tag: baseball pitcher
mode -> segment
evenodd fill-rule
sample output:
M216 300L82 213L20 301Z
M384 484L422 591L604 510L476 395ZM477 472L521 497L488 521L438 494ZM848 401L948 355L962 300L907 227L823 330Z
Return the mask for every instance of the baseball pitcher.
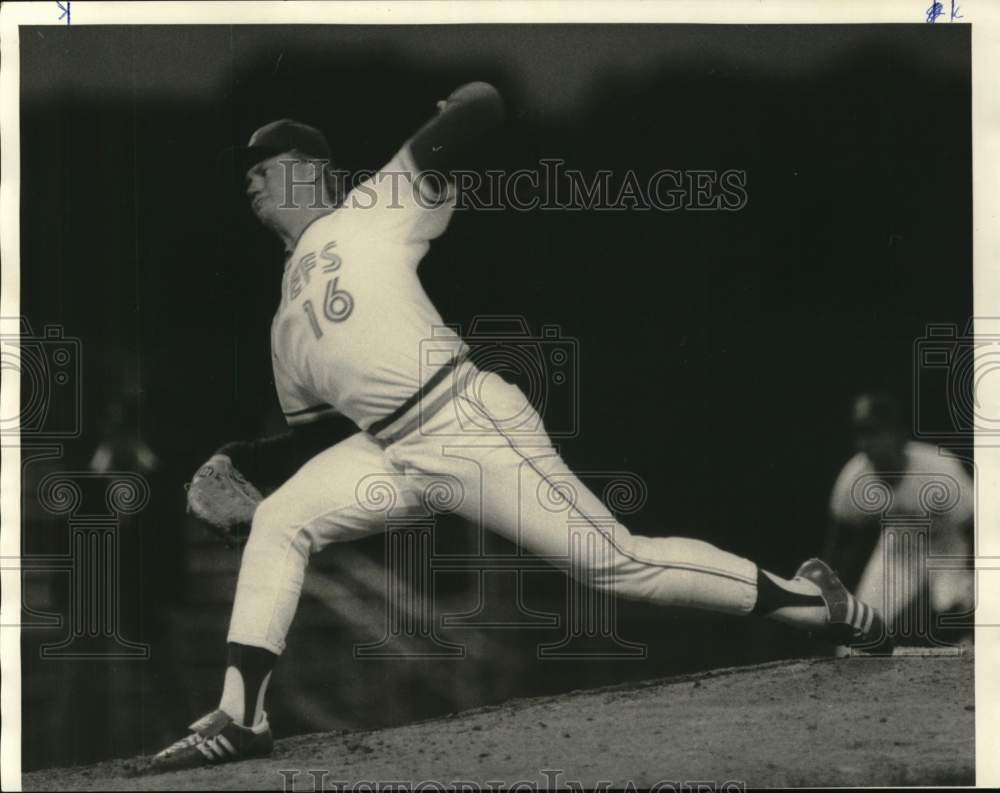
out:
M384 515L373 509L361 481L380 475L397 483L395 511L421 510L428 485L446 478L461 496L450 509L544 557L568 558L567 516L530 496L558 483L585 543L604 550L576 561L571 573L592 585L627 598L781 621L843 645L876 642L884 632L877 612L848 593L832 570L818 559L808 560L791 580L763 571L752 562L695 539L633 536L569 470L553 447L534 408L518 388L475 364L463 339L442 330L443 321L425 293L416 271L431 242L446 230L455 204L454 172L469 165L488 134L503 122L504 104L495 87L479 82L461 86L439 105L437 114L405 142L386 166L348 192L329 175L330 147L320 130L289 120L278 120L253 132L246 150L246 194L256 218L284 242L286 252L280 302L271 327L272 361L278 398L290 429L285 435L223 445L196 473L188 492L189 508L235 543L240 524L249 523L228 635L228 661L218 708L190 725L191 734L155 755L153 767L168 769L268 755L273 743L264 703L272 668L284 649L310 557L328 545L384 531ZM331 415L347 416L360 431L338 439ZM441 438L459 439L473 425L470 441L448 445ZM430 338L435 354L420 356Z

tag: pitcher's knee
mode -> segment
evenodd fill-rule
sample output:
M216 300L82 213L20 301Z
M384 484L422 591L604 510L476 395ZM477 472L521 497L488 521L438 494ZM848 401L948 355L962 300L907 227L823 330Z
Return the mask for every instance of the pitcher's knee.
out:
M623 530L613 534L609 532L593 532L573 539L570 554L570 573L579 582L585 586L602 591L613 591L617 594L622 594L622 588L627 591L630 587L629 580L634 571L630 567L631 534Z
M270 497L264 499L258 506L254 514L245 553L252 553L258 550L272 551L276 548L285 547L295 541L301 529L296 523L293 513L277 499Z
M652 538L633 535L623 529L613 535L605 534L602 546L592 541L581 545L580 552L573 555L572 573L577 580L589 587L627 599L650 600L669 606L687 606L698 601L699 591L706 587L708 580L698 563L708 544L685 538Z
M351 512L335 509L319 516L307 514L288 498L279 498L282 494L278 491L262 501L256 509L245 553L257 548L266 549L268 553L280 552L290 544L294 545L299 552L307 556L318 552L331 543L351 536Z
M619 556L613 564L602 566L578 566L573 569L573 576L583 585L598 591L626 599L654 601L664 606L687 606L696 600L699 583L699 575L690 571Z

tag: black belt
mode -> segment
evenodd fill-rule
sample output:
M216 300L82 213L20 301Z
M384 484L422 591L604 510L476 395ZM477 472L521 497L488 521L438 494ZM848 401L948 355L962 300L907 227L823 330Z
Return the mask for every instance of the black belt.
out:
M372 424L367 430L371 435L376 435L403 417L412 408L429 392L443 380L448 374L460 361L460 357L457 356L440 368L413 394L390 414Z

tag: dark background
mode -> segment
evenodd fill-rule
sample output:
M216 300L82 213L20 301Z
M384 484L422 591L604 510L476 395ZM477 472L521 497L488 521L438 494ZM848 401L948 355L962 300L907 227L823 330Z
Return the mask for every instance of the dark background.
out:
M283 265L280 246L252 222L238 192L214 170L218 152L273 118L293 117L324 129L343 168L377 168L456 85L474 78L494 82L507 98L510 118L494 161L506 167L535 167L541 157L556 157L581 170L738 169L747 171L748 206L740 212L459 212L421 265L424 284L446 321L464 324L483 314L523 314L534 330L553 322L579 343L581 432L560 444L568 463L579 470L629 469L649 484L649 504L628 522L635 533L705 538L785 575L820 548L831 482L851 451L845 414L860 389L885 388L909 403L914 384L913 348L929 322L967 323L972 307L970 40L967 26L505 26L443 27L98 27L21 29L21 307L35 331L55 323L82 345L82 431L55 460L25 472L25 555L65 552L66 523L33 506L31 489L47 469L85 469L99 443L112 442L118 468L129 469L139 438L157 454L152 507L122 529L122 633L152 647L151 661L40 661L38 645L61 638L53 628L24 631L25 768L154 750L215 703L222 677L222 644L238 556L214 549L184 517L181 485L219 443L278 427L267 340ZM351 661L354 625L322 610L300 614L273 689L272 717L280 733L389 724L522 695L821 651L780 627L620 604L623 634L651 648L642 661L536 661L533 647L559 633L524 629L488 637L461 663ZM66 603L64 575L26 574L25 605L59 611ZM532 596L557 611L563 583L540 576ZM381 537L348 552L381 562ZM316 562L334 579L344 556ZM944 415L944 392L924 395ZM555 404L547 422L566 423Z

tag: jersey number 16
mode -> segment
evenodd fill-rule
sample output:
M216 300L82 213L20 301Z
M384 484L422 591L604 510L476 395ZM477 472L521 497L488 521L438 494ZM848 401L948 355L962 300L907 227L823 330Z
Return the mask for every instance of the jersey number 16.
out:
M327 320L338 323L346 320L352 312L354 307L354 301L352 295L345 290L338 289L339 276L328 281L323 303L323 314ZM323 330L319 322L312 300L306 299L303 304L303 308L307 315L314 334L318 340L323 336Z

